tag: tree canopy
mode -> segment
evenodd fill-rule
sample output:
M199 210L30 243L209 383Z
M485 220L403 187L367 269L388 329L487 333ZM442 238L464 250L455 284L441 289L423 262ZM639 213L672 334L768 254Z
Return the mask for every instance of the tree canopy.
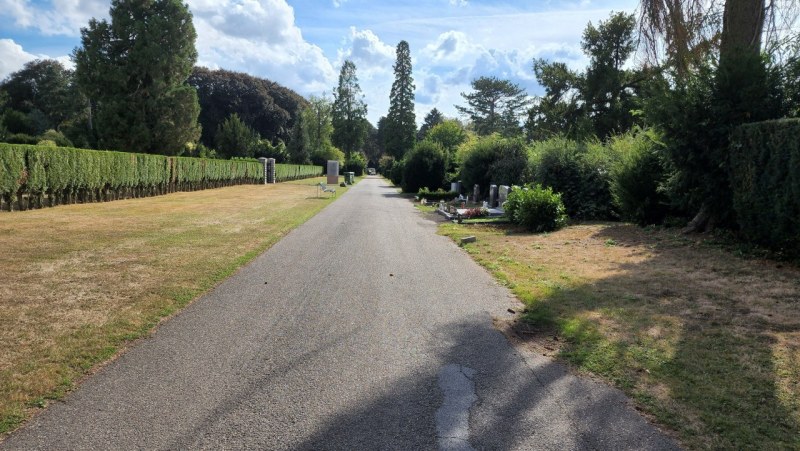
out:
M411 60L409 47L407 41L401 41L398 45L396 50L397 58L394 67L395 79L392 86L390 96L390 104L384 136L386 152L396 158L402 158L404 154L412 148L416 139L416 119L414 109L414 91L415 87L413 83Z
M338 85L334 92L334 100L332 108L332 122L334 128L332 138L333 144L344 151L346 159L363 144L367 131L365 125L367 107L363 100L363 96L358 81L355 64L349 60L345 60L340 71Z
M472 81L473 93L461 93L469 106L456 106L457 110L468 117L477 133L481 135L488 135L494 133L499 133L510 136L520 134L519 118L530 102L524 89L507 80L501 80L495 77L480 77Z
M75 50L76 80L82 91L92 102L95 129L101 147L130 151L173 154L180 154L189 143L197 142L200 132L198 121L199 107L196 90L186 83L197 58L195 46L196 34L188 6L179 0L114 0L109 11L110 21L91 19L88 28L81 28L81 46Z

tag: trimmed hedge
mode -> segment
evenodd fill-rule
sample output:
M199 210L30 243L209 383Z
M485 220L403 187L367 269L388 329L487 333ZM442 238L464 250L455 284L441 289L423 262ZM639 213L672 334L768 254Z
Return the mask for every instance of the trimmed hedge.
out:
M263 165L255 160L219 160L79 149L9 144L0 143L0 207L13 210L15 202L20 209L34 208L67 203L101 201L157 195L178 191L188 191L251 183L263 183ZM276 165L277 181L320 175L321 167L301 167L297 165Z
M452 191L446 191L439 189L435 191L430 191L428 188L424 187L418 191L417 196L420 199L425 198L427 201L432 202L451 201L459 196L459 193Z
M279 182L302 179L313 177L317 177L323 175L323 167L321 166L290 164L276 164L276 180Z
M800 256L800 119L785 119L741 125L731 134L730 162L729 166L734 205L741 231L746 239L793 257Z

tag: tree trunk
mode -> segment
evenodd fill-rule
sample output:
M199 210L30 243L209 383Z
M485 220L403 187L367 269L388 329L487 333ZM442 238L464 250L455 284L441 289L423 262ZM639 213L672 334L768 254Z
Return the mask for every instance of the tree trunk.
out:
M729 58L741 52L758 54L761 49L761 40L765 18L765 0L726 0L723 18L723 31L721 36L720 59L720 65L726 64Z

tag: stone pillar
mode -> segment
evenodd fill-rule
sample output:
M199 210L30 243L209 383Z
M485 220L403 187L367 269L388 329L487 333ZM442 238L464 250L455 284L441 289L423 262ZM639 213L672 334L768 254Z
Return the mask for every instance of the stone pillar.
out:
M339 161L335 160L328 160L327 165L327 179L326 181L328 185L332 185L334 186L338 185L339 181Z
M489 196L489 208L494 208L497 206L498 192L498 186L496 185L490 185Z
M479 201L480 195L480 188L478 184L475 184L473 190L473 201L477 203Z
M275 158L266 158L262 157L258 159L262 164L264 168L264 184L276 183L275 164Z

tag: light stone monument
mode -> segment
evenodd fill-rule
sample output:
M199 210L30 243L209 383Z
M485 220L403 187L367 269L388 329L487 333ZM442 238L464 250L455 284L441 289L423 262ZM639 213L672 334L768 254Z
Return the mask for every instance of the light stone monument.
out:
M339 184L339 161L333 160L328 160L327 165L327 184L335 186Z

